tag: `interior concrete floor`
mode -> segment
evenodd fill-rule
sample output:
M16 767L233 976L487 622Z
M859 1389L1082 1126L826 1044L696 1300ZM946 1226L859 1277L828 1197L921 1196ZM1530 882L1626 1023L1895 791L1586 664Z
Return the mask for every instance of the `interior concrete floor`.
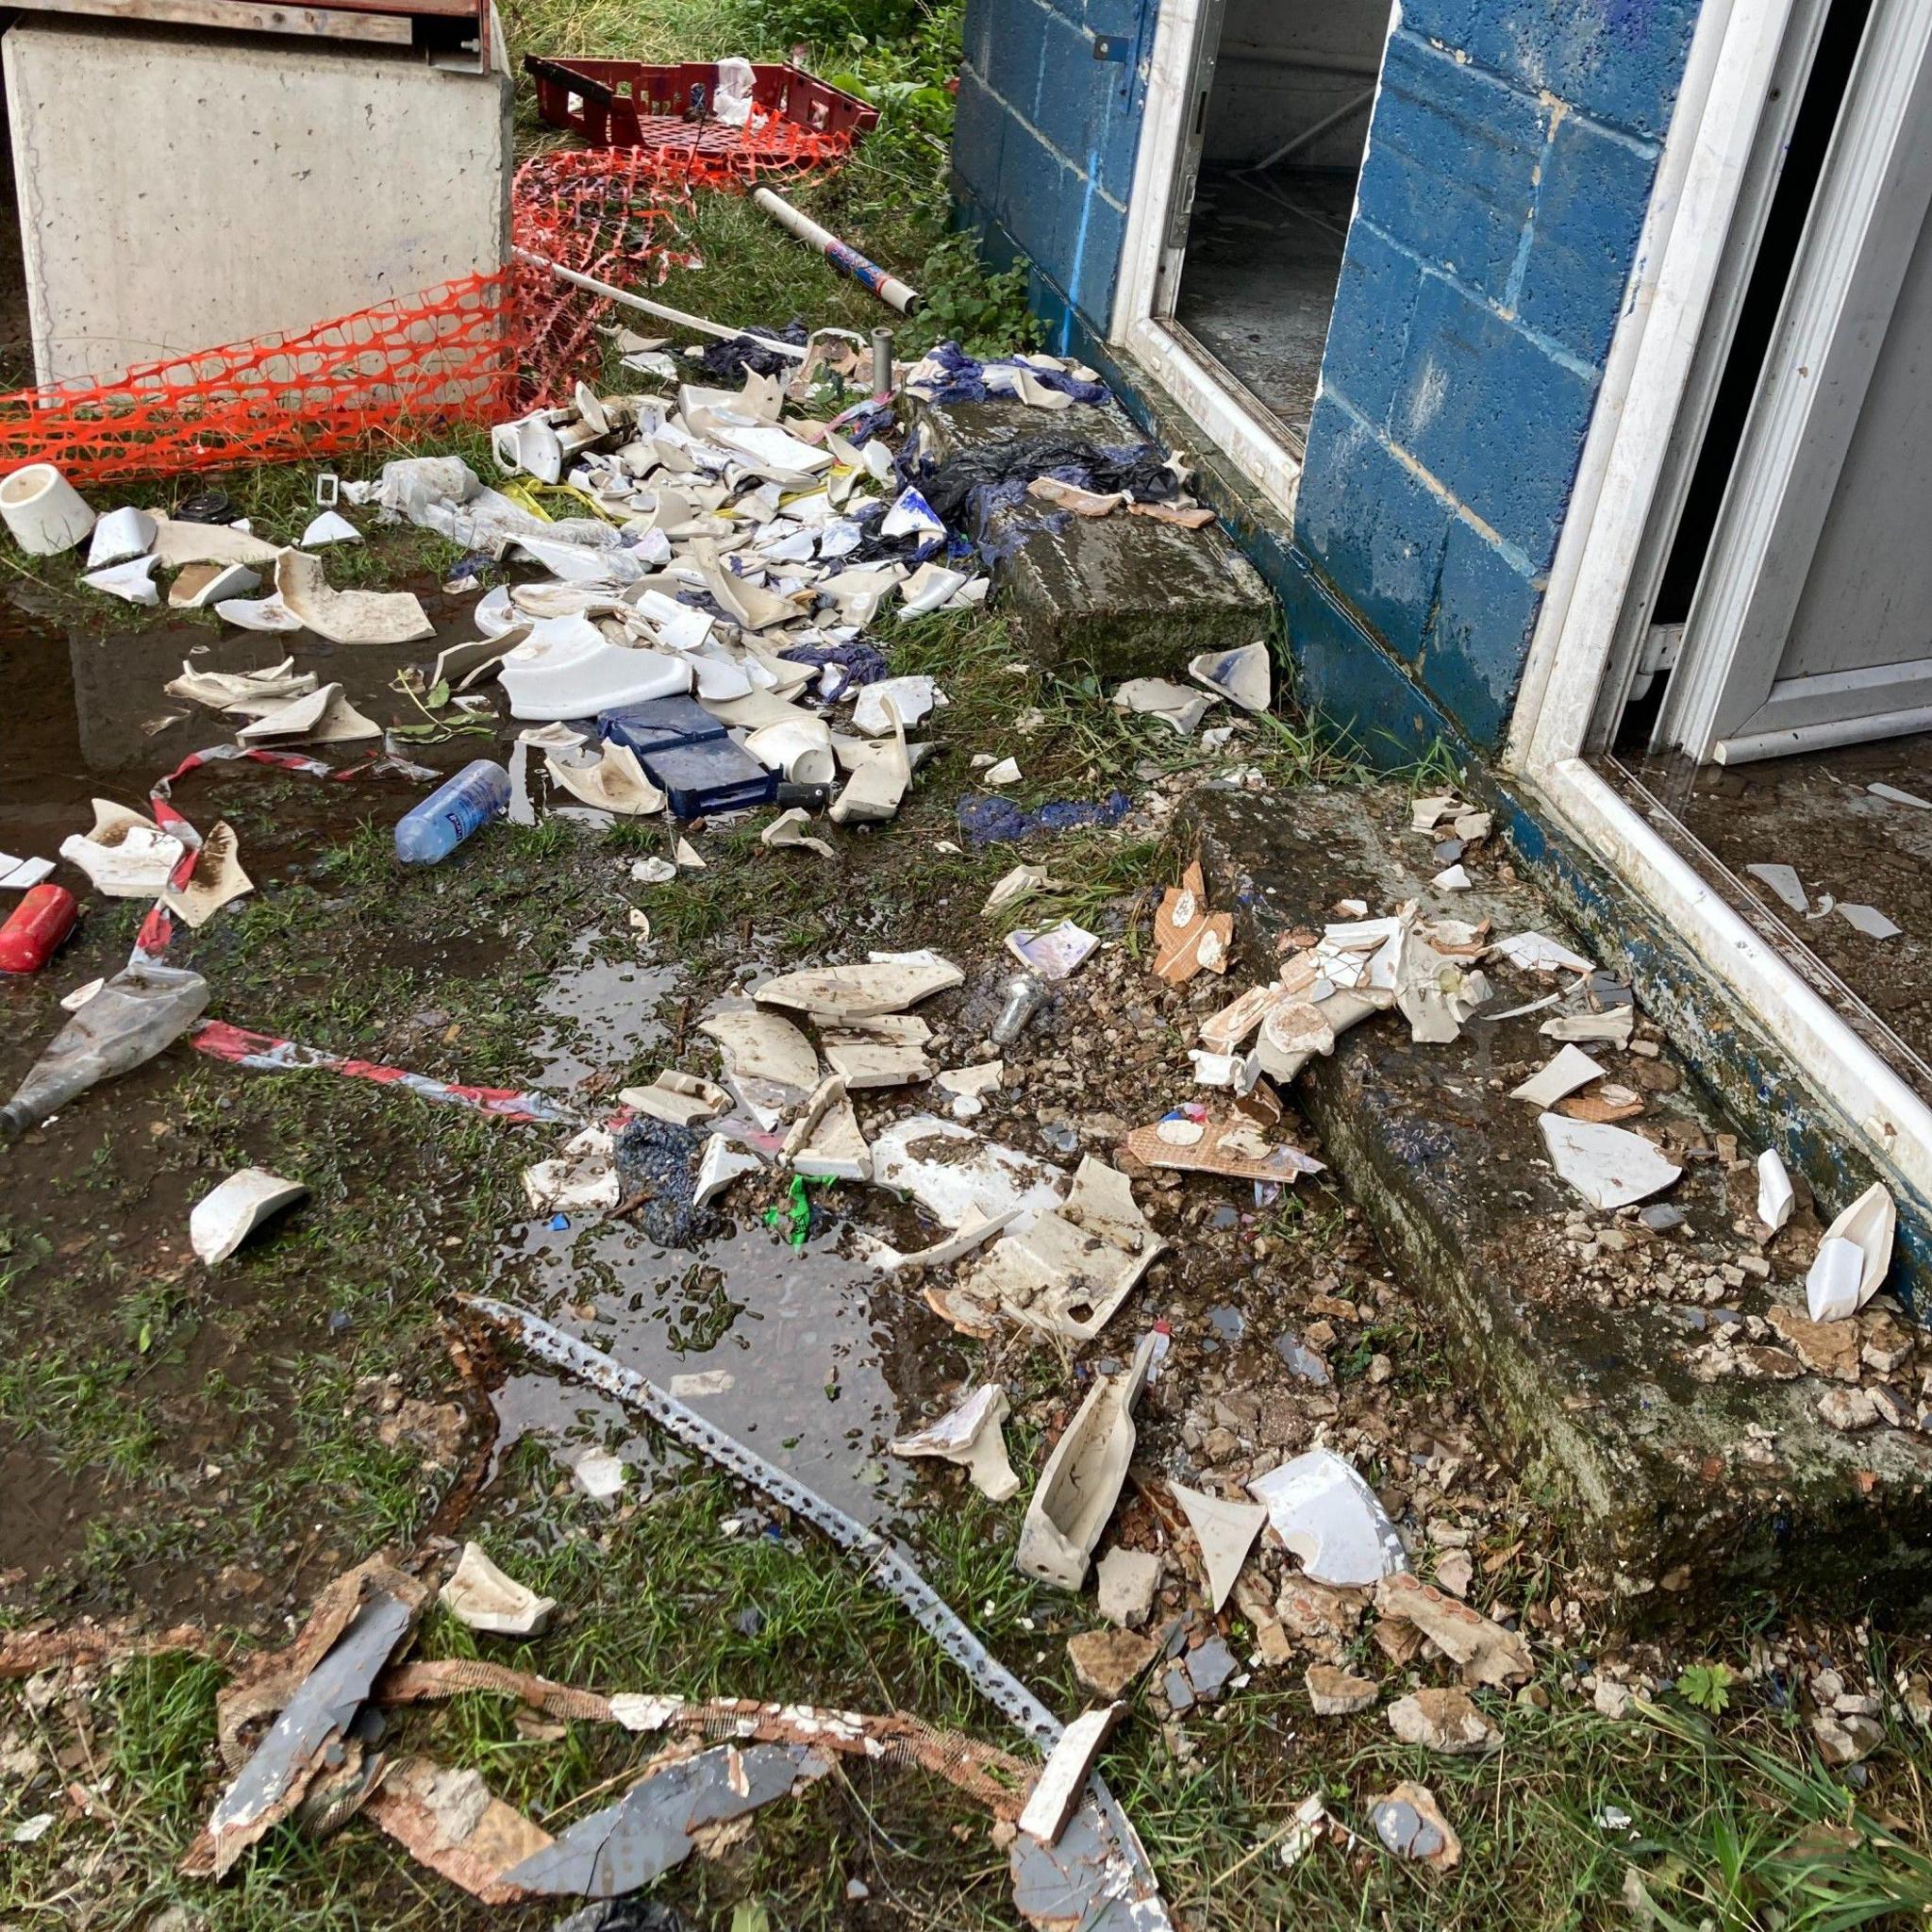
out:
M1281 169L1257 177L1204 168L1189 237L1174 318L1285 425L1299 447L1308 426L1353 201L1356 176L1350 172Z

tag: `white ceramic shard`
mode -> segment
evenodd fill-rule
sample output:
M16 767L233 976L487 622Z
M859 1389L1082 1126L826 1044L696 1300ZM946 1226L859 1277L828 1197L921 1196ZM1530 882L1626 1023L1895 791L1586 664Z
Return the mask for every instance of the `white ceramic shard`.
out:
M145 608L157 608L159 602L159 591L152 577L157 560L151 556L143 556L110 566L91 571L83 575L82 581L91 589Z
M1046 866L1021 863L1009 871L992 888L982 908L982 917L991 918L1008 906L1033 893L1046 893L1066 890L1066 883L1054 878Z
M42 462L16 469L0 480L0 518L22 549L31 556L54 556L71 549L88 536L94 524L94 513L53 464Z
M1431 879L1431 886L1441 891L1457 891L1473 890L1473 882L1465 867L1458 862L1446 868Z
M908 1194L944 1225L955 1230L1005 1215L1029 1218L1058 1207L1065 1178L1059 1170L1018 1150L982 1139L968 1129L934 1115L917 1115L890 1124L874 1141L874 1184Z
M1882 782L1870 784L1867 789L1870 793L1887 801L1919 809L1932 811L1932 801L1913 793Z
M163 891L185 849L181 841L142 814L108 800L93 799L94 824L87 835L71 835L59 847L60 856L83 871L95 890L109 897L153 898Z
M1099 945L1099 937L1067 919L1055 927L1037 932L1018 927L1007 938L1008 950L1024 965L1043 979L1058 981L1070 977Z
M1347 1459L1320 1448L1291 1459L1248 1484L1248 1490L1266 1508L1272 1528L1313 1580L1337 1587L1365 1587L1409 1566L1400 1536L1368 1483Z
M622 1492L627 1481L627 1466L615 1455L600 1448L590 1448L579 1454L572 1464L574 1479L586 1495L597 1500L610 1500Z
M871 1178L872 1158L846 1093L846 1082L835 1073L820 1084L783 1142L783 1158L793 1171L808 1177L863 1180Z
M1050 1456L1025 1511L1014 1560L1021 1573L1072 1592L1084 1587L1094 1549L1116 1505L1138 1440L1133 1412L1147 1377L1158 1336L1151 1331L1141 1342L1127 1369L1097 1379Z
M975 1117L984 1109L984 1095L1000 1091L1004 1076L1004 1060L994 1060L967 1067L941 1071L935 1077L935 1087L951 1100L954 1119L964 1120Z
M1785 863L1754 863L1743 867L1746 873L1761 881L1792 912L1803 914L1809 910L1808 897L1794 868Z
M249 1167L233 1174L196 1204L190 1216L190 1239L195 1254L206 1264L213 1266L229 1257L259 1225L285 1208L305 1197L308 1191L304 1184L285 1179L259 1168Z
M826 1030L821 1037L826 1066L845 1079L848 1091L895 1087L929 1078L933 1070L920 1044L898 1041L857 1032L837 1034Z
M674 849L674 861L680 870L707 870L707 862L701 855L684 837L680 836L676 840Z
M333 590L326 582L322 559L293 548L278 554L275 566L275 589L285 606L309 629L331 641L347 644L397 644L434 636L434 628L413 593Z
M1551 1112L1541 1115L1538 1123L1557 1174L1595 1207L1607 1212L1648 1198L1674 1183L1682 1170L1665 1158L1648 1138L1610 1124L1574 1120Z
M542 1633L556 1606L556 1601L540 1595L508 1576L474 1541L466 1542L457 1568L439 1592L441 1602L457 1621L471 1629L489 1634L529 1636Z
M1004 1502L1019 1491L1020 1479L1011 1468L1001 1426L1009 1410L1009 1402L999 1383L984 1384L927 1427L890 1442L891 1453L907 1458L936 1457L965 1467L974 1486L992 1502Z
M803 808L793 808L782 813L764 828L760 835L760 843L771 849L807 848L826 859L834 857L834 849L828 842L809 833L810 818Z
M836 824L882 823L894 817L911 780L911 766L903 725L893 713L891 740L866 748L868 756L854 765L848 781L829 809L828 815Z
M1264 1505L1241 1503L1175 1484L1171 1489L1196 1535L1209 1584L1209 1610L1218 1615L1238 1580L1244 1561L1270 1513Z
M222 906L255 890L239 858L239 841L232 827L225 821L217 823L204 838L188 879L179 886L170 884L161 895L162 901L192 928L201 927Z
M1605 1070L1575 1045L1565 1045L1542 1069L1510 1091L1510 1098L1535 1105L1541 1112L1554 1108L1558 1101L1603 1076Z
M299 631L304 628L302 620L291 611L278 593L274 592L258 600L235 598L223 600L213 606L217 615L241 628L258 633L284 634Z
M198 672L184 658L181 676L169 682L164 688L168 693L220 710L258 708L311 692L317 685L314 674L295 672L292 657L257 672L231 673Z
M54 861L39 857L22 858L0 851L0 891L24 891L42 882L54 871Z
M663 809L667 796L648 778L632 748L614 740L604 741L600 757L587 763L566 763L546 753L545 766L552 780L587 804L624 816L651 815Z
M1636 1014L1634 1005L1625 1004L1596 1012L1587 1011L1557 1016L1541 1024L1538 1031L1541 1036L1563 1041L1597 1042L1627 1047L1634 1029Z
M931 676L908 675L881 679L860 688L852 713L852 725L858 731L874 738L892 732L894 713L904 726L914 726L935 708L948 702Z
M1846 1320L1877 1291L1890 1271L1896 1227L1896 1210L1892 1197L1882 1183L1874 1183L1834 1220L1825 1232L1807 1278L1807 1306L1813 1322Z
M1523 970L1545 974L1563 972L1587 974L1594 970L1592 962L1573 952L1546 935L1532 931L1507 937L1495 942L1493 952Z
M264 709L236 735L246 744L264 741L332 743L380 736L380 727L347 702L341 684L332 683Z
M991 786L1001 787L1020 782L1023 774L1016 759L1009 757L991 765L982 774L983 782Z
M749 732L743 747L768 769L780 773L788 783L828 785L834 781L837 770L829 728L820 720L794 722L788 721Z
M1789 1219L1794 1206L1794 1193L1783 1160L1774 1148L1768 1148L1757 1158L1757 1168L1758 1185L1757 1214L1759 1222L1774 1233L1783 1228Z
M847 1021L899 1013L935 993L963 984L964 973L952 962L931 956L806 970L778 976L755 989L754 997L760 1005L784 1007L827 1021Z
M244 598L261 587L258 573L241 563L206 563L186 566L178 575L169 591L168 603L172 608L193 609L214 607L221 602Z
M1866 904L1840 902L1836 908L1838 913L1862 934L1875 940L1888 940L1898 936L1903 929L1877 908Z
M620 1205L620 1177L616 1172L614 1136L604 1128L590 1125L570 1138L556 1157L533 1164L523 1171L522 1181L532 1214L543 1215L560 1212L608 1212Z
M1165 679L1147 677L1125 681L1115 690L1111 702L1117 709L1152 717L1165 724L1182 738L1191 738L1214 701L1213 697Z
M716 1013L700 1022L698 1030L717 1041L722 1049L726 1081L763 1127L772 1128L782 1116L803 1105L819 1084L817 1055L806 1034L778 1014L749 1007Z
M1088 1709L1065 1727L1049 1755L1017 1820L1019 1832L1047 1847L1057 1844L1087 1789L1093 1761L1127 1707L1122 1701Z
M713 1083L675 1069L665 1069L646 1087L630 1086L619 1090L619 1101L639 1112L674 1124L691 1126L716 1118L728 1110L731 1102L724 1091Z
M693 1196L694 1206L705 1207L727 1190L737 1178L762 1171L763 1164L754 1153L735 1145L721 1134L713 1133L708 1137L700 1162Z
M1188 667L1191 677L1242 709L1255 713L1266 712L1272 700L1272 665L1267 643L1258 641L1248 646L1224 652L1206 653L1191 658Z
M341 543L360 543L363 540L360 531L335 509L325 509L306 526L301 539L301 548L310 549Z
M971 577L964 572L951 569L933 558L920 565L903 584L898 616L902 620L942 610L963 609L982 601L989 587L987 579Z
M158 513L152 548L161 567L174 571L197 562L258 564L275 562L281 553L279 547L256 537L240 526L170 519Z
M681 657L612 643L591 620L580 614L538 621L530 625L528 636L506 652L498 674L515 718L539 723L587 717L690 691L693 675L690 662Z
M99 518L94 525L85 567L92 573L136 559L149 552L157 535L157 521L146 511L135 506L123 506Z

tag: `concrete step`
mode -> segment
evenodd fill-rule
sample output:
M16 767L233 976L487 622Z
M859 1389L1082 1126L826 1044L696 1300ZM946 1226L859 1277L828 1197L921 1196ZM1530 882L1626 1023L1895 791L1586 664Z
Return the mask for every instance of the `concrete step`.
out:
M1277 622L1275 602L1258 574L1215 525L1195 532L1121 511L1101 519L1082 518L1023 496L994 508L972 535L989 555L995 595L1019 623L1028 648L1044 664L1090 670L1105 678L1177 673L1197 653L1243 645L1270 634ZM1040 438L1077 439L1104 448L1138 445L1142 435L1117 404L1041 411L1008 398L970 404L912 403L911 419L930 460L941 465L968 452L1010 448Z
M1806 1316L1803 1279L1819 1230L1807 1206L1766 1246L1755 1240L1755 1145L1738 1145L1688 1067L1647 1018L1638 1024L1655 1055L1586 1047L1618 1082L1643 1091L1647 1112L1630 1125L1669 1132L1686 1173L1661 1201L1684 1215L1681 1226L1656 1232L1628 1208L1611 1216L1591 1208L1552 1171L1532 1108L1507 1094L1557 1052L1538 1014L1470 1024L1452 1045L1411 1044L1399 1014L1373 1017L1301 1074L1292 1095L1321 1137L1321 1153L1374 1226L1402 1278L1445 1317L1454 1371L1480 1392L1496 1446L1548 1492L1571 1545L1629 1597L1766 1586L1827 1593L1840 1608L1867 1601L1915 1607L1932 1595L1932 1439L1914 1426L1922 1364L1932 1365L1932 1340L1882 1293L1857 1320L1864 1368L1840 1331L1805 1332L1795 1352L1765 1321ZM1533 928L1591 952L1513 872L1499 840L1474 847L1468 860L1476 891L1432 893L1433 841L1408 832L1407 792L1388 784L1362 792L1315 789L1288 797L1206 793L1192 810L1215 903L1237 908L1237 945L1250 979L1272 976L1294 931L1322 925L1340 898L1359 897L1378 913L1407 900L1508 933ZM1843 1432L1820 1418L1821 1398L1882 1385L1895 1393L1908 1421ZM1500 1012L1556 988L1502 963L1489 970ZM1725 1357L1712 1341L1721 1324L1746 1331ZM1835 1365L1858 1375L1857 1385L1816 1372ZM1730 1357L1744 1368L1705 1378Z

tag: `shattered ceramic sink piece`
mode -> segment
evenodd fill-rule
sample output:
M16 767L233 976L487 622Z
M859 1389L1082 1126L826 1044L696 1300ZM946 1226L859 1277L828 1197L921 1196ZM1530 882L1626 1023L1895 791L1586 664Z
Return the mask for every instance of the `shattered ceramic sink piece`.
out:
M1127 680L1115 690L1112 700L1114 708L1154 718L1166 724L1183 739L1191 738L1214 701L1212 697L1165 679L1145 677Z
M213 605L217 615L225 622L253 632L272 634L292 633L304 629L302 620L290 610L277 592L259 599L226 599Z
M675 1069L661 1070L649 1086L620 1089L619 1102L651 1117L677 1125L693 1126L716 1118L729 1109L730 1098L718 1085Z
M583 718L688 691L693 679L691 663L684 657L612 642L594 623L582 615L537 621L529 626L529 635L504 654L498 675L515 719L536 723Z
M287 548L276 555L275 587L284 605L310 630L333 642L347 644L398 644L434 636L435 631L414 593L332 590L325 581L323 559L299 550Z
M1624 1004L1599 1012L1590 1011L1560 1015L1542 1023L1539 1028L1540 1035L1561 1041L1598 1043L1627 1047L1634 1031L1636 1014L1634 1005Z
M617 1898L645 1886L690 1857L707 1832L779 1799L795 1795L831 1772L832 1758L802 1744L728 1743L649 1770L617 1803L569 1826L547 1846L502 1874L502 1883L527 1894Z
M835 857L834 848L825 841L809 833L811 819L802 808L791 808L780 814L764 827L760 835L760 844L774 850L806 849L828 859Z
M557 1157L527 1166L521 1178L532 1214L544 1215L558 1212L608 1212L620 1204L620 1181L614 1162L614 1138L608 1130L590 1125L568 1140Z
M244 743L271 741L328 744L381 736L381 727L360 712L348 701L340 683L332 683L265 708L236 735Z
M863 1181L872 1177L873 1158L846 1093L844 1077L833 1073L815 1091L783 1142L783 1158L794 1172L808 1176Z
M145 608L158 608L159 601L159 590L153 580L156 558L145 556L86 573L81 579L91 589Z
M1041 978L1055 983L1069 978L1100 944L1098 937L1067 919L1056 926L1040 932L1019 927L1008 935L1007 948L1022 964Z
M568 763L552 754L546 754L545 766L552 780L584 803L621 816L646 816L663 810L667 796L649 779L632 748L613 739L603 741L600 757L589 763Z
M1128 1368L1096 1381L1047 1460L1024 1519L1014 1562L1021 1573L1071 1592L1083 1589L1094 1549L1118 1501L1138 1438L1133 1415L1152 1361L1156 1339L1152 1331L1141 1342Z
M1067 890L1066 882L1055 878L1048 868L1042 865L1022 864L1014 867L998 881L989 894L982 908L982 917L990 919L1009 906L1031 894L1056 892Z
M1154 973L1168 986L1183 985L1204 970L1224 974L1228 966L1233 926L1232 914L1208 911L1202 868L1197 860L1188 867L1178 887L1169 888L1156 912Z
M891 1441L891 1452L903 1457L938 1457L966 1468L974 1486L994 1503L1008 1500L1020 1490L1020 1479L1011 1469L1001 1427L1009 1410L1008 1399L999 1384L987 1382L927 1427Z
M776 1006L798 1010L820 1022L841 1022L899 1013L935 993L963 984L964 974L953 963L930 954L885 960L875 958L867 963L810 969L778 976L755 989L754 997L762 1006Z
M181 841L142 814L106 799L93 799L94 824L87 835L73 834L60 844L59 856L84 872L95 890L109 897L154 898L165 890L185 851Z
M174 520L156 512L153 518L155 529L150 547L162 569L176 570L194 563L275 564L282 553L279 547L232 526Z
M196 1256L210 1267L231 1257L258 1226L289 1206L306 1197L309 1190L303 1183L284 1179L256 1166L237 1171L198 1202L190 1215L190 1238Z
M764 1162L748 1150L735 1146L722 1134L713 1133L708 1137L700 1161L693 1195L694 1206L702 1208L726 1191L734 1181L745 1175L762 1171Z
M805 1104L821 1081L816 1053L808 1037L784 1017L750 1006L718 1012L700 1022L698 1030L718 1042L723 1051L725 1080L761 1125L770 1130L784 1114Z
M171 609L201 609L225 600L244 597L259 588L261 580L257 573L243 565L205 563L186 566L177 575L170 589L168 600Z
M940 1091L951 1100L954 1119L966 1120L976 1117L983 1109L985 1094L999 1091L1004 1079L1004 1061L997 1059L963 1068L940 1071L934 1077L934 1083Z
M440 1601L455 1619L468 1628L489 1634L525 1636L541 1634L557 1606L555 1600L540 1595L507 1575L475 1541L466 1542L456 1569L439 1591Z
M1782 1158L1774 1148L1767 1148L1760 1155L1757 1163L1757 1215L1759 1222L1773 1233L1779 1231L1787 1223L1794 1206L1794 1192Z
M1035 1214L1008 1231L954 1290L932 1290L926 1298L939 1313L970 1332L980 1332L993 1313L1068 1339L1085 1341L1097 1336L1165 1246L1135 1202L1127 1176L1091 1156L1082 1159L1062 1205Z
M1562 973L1589 974L1594 970L1594 964L1545 935L1536 932L1524 932L1497 941L1491 949L1494 954L1524 971L1548 974Z
M893 714L891 740L872 748L874 754L853 766L846 783L829 808L828 815L838 824L886 823L894 817L911 782L912 768L903 724Z
M155 542L158 527L155 518L139 507L123 506L95 520L84 568L90 573L97 573L146 557Z
M1267 1509L1271 1525L1287 1548L1301 1559L1304 1573L1316 1581L1337 1587L1365 1587L1410 1566L1400 1537L1371 1487L1350 1462L1327 1450L1318 1449L1291 1459L1248 1484L1248 1490Z
M1807 1277L1807 1305L1812 1321L1822 1323L1849 1319L1880 1288L1890 1271L1896 1227L1896 1208L1891 1195L1882 1183L1874 1183L1832 1222L1824 1233Z
M932 677L924 675L902 675L876 681L860 688L850 718L854 729L872 737L888 735L893 730L893 714L907 728L916 724L937 707L948 703Z
M1200 654L1189 661L1189 675L1203 686L1244 710L1257 714L1267 710L1272 701L1272 663L1267 643L1258 641L1248 646L1224 652Z
M1665 1158L1646 1137L1613 1125L1573 1120L1548 1111L1539 1117L1539 1125L1557 1174L1593 1206L1607 1212L1646 1199L1675 1183L1682 1170Z
M240 861L238 835L225 820L210 828L194 856L187 879L179 884L171 882L160 895L163 903L192 927L200 928L223 906L254 891L253 883Z
M1441 953L1428 935L1405 922L1397 942L1392 991L1395 1005L1409 1023L1411 1040L1419 1043L1446 1043L1459 1037L1461 1026L1489 996L1489 986L1479 972L1471 971L1463 959Z
M1209 1583L1208 1609L1217 1616L1233 1590L1254 1541L1268 1520L1268 1509L1261 1505L1237 1502L1175 1484L1171 1491L1194 1530Z
M1091 1708L1067 1725L1050 1754L1017 1821L1019 1831L1046 1846L1058 1844L1085 1790L1094 1759L1127 1708L1123 1701Z
M163 687L168 693L220 710L242 709L270 705L313 691L317 681L312 673L296 673L292 657L256 672L234 673L196 672L188 660L183 660L182 675Z
M1537 1107L1541 1112L1553 1108L1558 1101L1603 1076L1605 1070L1574 1045L1565 1045L1558 1054L1535 1074L1511 1091L1509 1097Z
M909 1195L944 1225L955 1230L1007 1215L1031 1217L1058 1207L1065 1177L1060 1171L1018 1150L982 1139L969 1129L934 1116L916 1115L890 1124L873 1141L874 1184Z
M843 1078L849 1091L895 1087L928 1079L934 1069L921 1046L862 1033L836 1033L827 1031L821 1037L825 1064Z

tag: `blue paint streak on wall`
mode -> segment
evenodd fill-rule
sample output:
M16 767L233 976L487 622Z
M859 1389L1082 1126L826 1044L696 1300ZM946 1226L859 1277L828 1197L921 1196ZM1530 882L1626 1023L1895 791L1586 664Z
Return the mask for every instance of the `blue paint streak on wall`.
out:
M1033 306L1049 320L1049 339L1062 354L1073 346L1072 312L1101 336L1106 333L1119 274L1158 0L969 0L953 162L956 199L962 216L984 234L988 256L997 264L1017 257L1030 265ZM1131 43L1126 60L1097 60L1093 53L1099 37Z

